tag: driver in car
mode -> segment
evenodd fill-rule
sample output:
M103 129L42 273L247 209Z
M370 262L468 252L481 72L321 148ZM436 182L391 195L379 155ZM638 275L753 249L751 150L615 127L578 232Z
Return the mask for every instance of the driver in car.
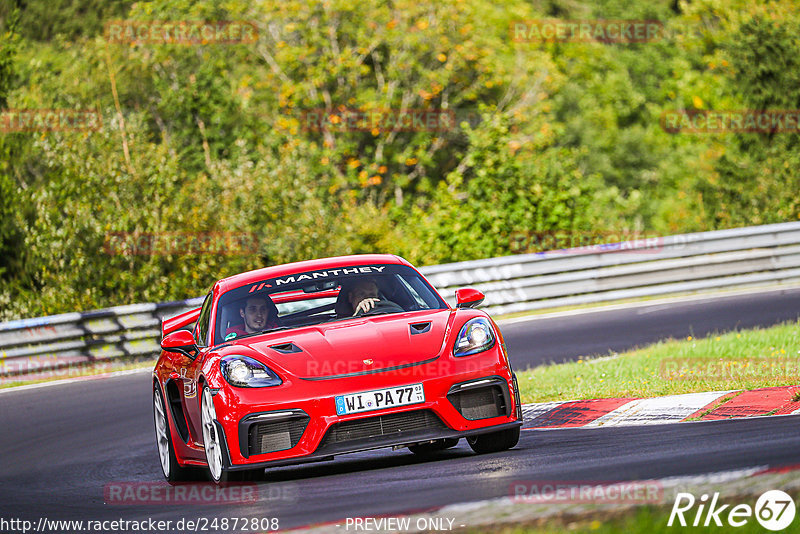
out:
M226 338L233 333L239 336L256 333L260 332L267 329L279 327L275 305L268 301L267 297L253 296L242 303L239 310L239 314L244 319L244 324L231 327L227 329Z
M354 311L353 316L372 310L379 301L377 284L373 280L365 279L357 282L351 289L347 298Z
M380 300L378 293L378 287L376 282L371 279L367 278L358 281L352 286L347 296L348 301L354 311L353 316L357 316L372 311L377 305L381 305L389 310L396 311L404 311L398 305L391 301L387 300Z

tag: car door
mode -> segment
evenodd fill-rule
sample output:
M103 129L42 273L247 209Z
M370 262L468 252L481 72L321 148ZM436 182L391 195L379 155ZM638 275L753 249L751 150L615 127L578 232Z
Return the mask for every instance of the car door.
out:
M178 374L178 380L181 384L181 397L191 438L196 443L201 444L202 429L200 419L200 397L203 391L198 391L197 380L204 357L209 348L208 335L212 297L210 293L203 303L193 334L198 351L192 358L182 354L177 354L173 362L174 368L173 372Z

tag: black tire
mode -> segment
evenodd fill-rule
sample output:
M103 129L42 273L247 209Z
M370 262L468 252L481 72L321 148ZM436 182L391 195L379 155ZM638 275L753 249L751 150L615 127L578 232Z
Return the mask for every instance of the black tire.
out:
M178 463L173 444L169 422L169 416L161 389L154 381L153 390L154 420L156 439L156 443L160 461L162 473L169 484L173 484L181 482L200 480L202 474L201 470L195 468L182 466ZM159 418L164 427L160 427ZM166 458L162 458L162 453L166 454ZM166 445L166 450L162 451L162 448ZM162 440L166 437L166 444ZM159 406L161 410L159 414Z
M428 455L454 447L458 444L459 440L458 438L443 438L432 443L428 443L409 446L408 449L414 454L423 456Z
M259 480L263 475L264 469L255 469L231 471L226 466L226 455L223 451L226 446L224 435L220 435L221 430L215 422L216 417L212 397L208 385L203 387L203 394L201 398L201 416L203 428L204 447L206 454L206 459L209 466L207 473L212 482L219 485L231 482L238 482ZM212 447L208 447L207 438L210 443L214 443ZM211 454L218 455L212 460Z
M511 429L490 433L467 437L467 441L474 452L480 454L503 451L512 448L518 443L520 435L520 427L516 427Z

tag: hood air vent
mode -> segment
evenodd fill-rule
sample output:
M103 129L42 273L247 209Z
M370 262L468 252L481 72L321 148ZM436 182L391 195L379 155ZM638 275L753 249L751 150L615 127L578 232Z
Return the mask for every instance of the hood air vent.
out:
M278 344L270 346L270 348L280 353L285 354L298 353L303 351L298 346L291 342L287 343Z
M422 334L430 331L432 323L429 320L428 322L414 323L410 324L410 331L412 335Z

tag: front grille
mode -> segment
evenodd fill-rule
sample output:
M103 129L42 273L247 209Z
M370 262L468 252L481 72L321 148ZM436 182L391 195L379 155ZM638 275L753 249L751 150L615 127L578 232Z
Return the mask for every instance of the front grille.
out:
M448 398L455 408L468 420L479 420L506 415L506 407L503 392L500 386L495 385L486 387L471 389L459 392L449 394Z
M298 443L309 422L310 418L306 416L282 421L272 422L258 423L250 425L248 432L249 455L275 452L292 448Z
M447 428L442 422L437 415L430 410L417 410L413 411L396 413L336 423L327 432L320 447L352 441L365 440L377 437L401 437L406 434L427 430L442 430Z

